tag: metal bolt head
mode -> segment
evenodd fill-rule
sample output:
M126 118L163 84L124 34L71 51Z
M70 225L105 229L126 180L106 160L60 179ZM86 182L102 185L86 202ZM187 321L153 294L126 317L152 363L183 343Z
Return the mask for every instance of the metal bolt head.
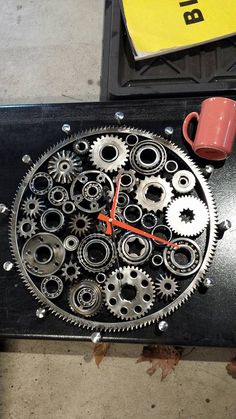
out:
M207 288L209 288L213 286L213 282L212 279L208 278L205 278L203 282L204 286Z
M43 319L45 317L46 313L46 309L41 307L36 310L36 315L39 319Z
M62 129L62 131L68 135L70 133L71 129L70 125L68 124L63 124Z
M163 332L167 331L168 327L168 323L167 322L163 320L164 321L160 321L158 325L158 329L162 332Z
M169 126L166 126L164 131L166 136L169 137L173 135L174 131L173 127Z
M209 177L213 174L214 170L214 167L211 165L206 165L204 169L203 170L204 175L208 177Z
M102 339L101 334L100 332L94 332L91 336L91 341L94 343L99 343L101 340Z
M10 261L6 261L5 263L4 261L3 268L5 271L9 271L12 270L13 266L14 266L12 262Z
M0 214L7 214L9 210L5 204L1 203L0 204Z
M23 154L22 161L24 164L28 164L28 165L32 164L32 160L30 156L31 155L25 154L24 156Z
M115 119L117 120L118 124L121 124L121 122L124 118L124 116L125 116L123 112L119 111L118 110L115 114Z

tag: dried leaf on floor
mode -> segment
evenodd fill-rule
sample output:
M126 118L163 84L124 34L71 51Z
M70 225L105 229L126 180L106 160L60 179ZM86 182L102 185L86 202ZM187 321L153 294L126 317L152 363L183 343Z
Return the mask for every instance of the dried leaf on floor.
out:
M146 371L151 377L155 372L159 367L162 371L161 381L163 381L171 372L176 366L180 360L183 352L183 348L179 347L170 346L162 345L151 345L149 346L144 346L142 353L140 357L137 361L137 363L144 362L151 362L151 367Z
M228 373L228 374L232 376L232 378L236 378L236 357L234 357L231 361L231 362L227 364L226 369Z
M94 354L95 362L97 366L98 368L99 366L107 352L110 347L111 344L109 343L96 343L94 347Z

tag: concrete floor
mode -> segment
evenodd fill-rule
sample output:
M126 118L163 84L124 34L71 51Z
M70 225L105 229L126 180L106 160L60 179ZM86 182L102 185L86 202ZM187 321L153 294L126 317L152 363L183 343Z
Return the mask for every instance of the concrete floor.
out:
M126 417L130 418L209 419L236 418L236 381L226 373L226 362L235 355L235 351L226 349L196 349L191 353L187 350L184 358L170 375L161 383L159 370L151 377L146 374L148 363L135 363L142 350L141 345L113 345L98 369L94 361L92 344L73 342L59 342L27 341L1 341L0 346L0 419L26 419L31 418L44 419L79 419L87 417L94 419L113 419ZM101 49L104 0L0 0L0 103L26 103L60 101L64 102L98 100L101 56Z

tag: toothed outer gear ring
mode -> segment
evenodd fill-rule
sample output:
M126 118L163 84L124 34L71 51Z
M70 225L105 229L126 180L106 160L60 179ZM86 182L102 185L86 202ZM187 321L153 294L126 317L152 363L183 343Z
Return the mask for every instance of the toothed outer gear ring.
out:
M59 297L62 294L63 290L64 287L63 282L59 277L53 275L51 276L46 277L42 280L41 287L41 291L47 298L51 299L55 299ZM51 290L51 287L53 287L53 290Z
M112 273L107 279L104 291L105 291L105 296L106 304L110 312L117 317L123 320L134 320L144 316L149 311L153 305L155 294L155 288L151 278L147 273L142 270L135 267L124 267Z
M199 235L207 226L209 222L209 213L206 204L198 198L191 196L181 196L172 201L168 207L166 213L166 221L169 227L178 235L186 237L193 237Z
M124 331L136 329L147 326L162 319L176 310L189 299L201 282L210 265L214 255L217 243L217 228L218 220L215 203L209 186L201 171L185 152L170 141L167 141L154 134L131 128L121 126L119 127L107 127L82 133L80 138L86 138L92 141L95 135L113 134L124 136L131 134L137 135L141 141L142 138L151 139L163 145L171 155L171 158L175 154L178 161L182 161L184 166L188 167L194 175L197 180L198 189L207 204L210 216L210 220L207 232L207 240L202 261L201 268L195 274L187 288L182 292L171 302L163 308L158 307L152 312L139 319L128 321L110 321L105 319L101 320L83 318L75 315L46 298L39 289L38 284L34 282L27 270L21 257L22 252L18 240L16 231L17 227L20 206L31 180L39 170L47 164L49 157L64 148L73 146L74 138L67 138L42 155L25 176L20 184L13 203L10 215L9 232L9 239L12 256L23 282L34 297L50 311L59 317L72 324L92 330L119 331Z
M80 159L76 154L71 151L61 150L63 151L58 152L49 160L48 167L48 171L49 173L55 181L60 183L65 184L71 183L78 174L82 169L82 163Z
M31 218L27 217L20 220L17 227L17 232L19 236L25 238L29 238L33 236L36 232L38 230L36 222Z
M160 176L156 177L152 176L150 177L146 177L142 180L140 182L137 189L136 194L136 199L138 202L138 204L149 211L163 211L164 208L167 207L173 196L173 190L168 181Z
M117 171L123 167L127 161L128 157L129 151L127 146L123 139L118 136L112 135L102 135L101 137L97 137L96 141L92 144L90 154L90 158L96 168L106 172L112 172Z
M31 217L35 217L35 218L43 212L45 208L44 202L42 200L31 195L31 196L26 198L22 205L22 209L26 216Z
M161 279L158 279L156 286L157 295L159 295L161 299L167 300L171 300L172 299L177 295L179 288L179 286L176 280L176 279L169 275L164 275L166 276L161 277Z
M64 202L68 201L69 199L69 195L67 191L64 187L60 186L54 186L50 191L48 195L48 199L51 204L55 206L62 206Z
M53 181L51 177L48 173L42 172L38 172L30 179L29 186L30 190L36 195L40 195L41 196L46 194L49 192L53 185Z
M64 261L65 255L65 250L61 241L58 237L52 234L48 233L38 233L26 241L23 247L22 252L22 264L27 271L32 274L39 277L53 274L59 270Z
M86 235L92 227L92 218L91 218L86 215L82 213L77 213L71 218L68 224L68 227L71 232L72 233L79 236L80 237Z
M78 252L78 259L83 268L91 272L96 272L105 271L109 269L113 265L115 260L114 254L114 245L111 239L106 236L107 235L97 233L99 234L91 234L84 238L79 245Z
M77 263L75 262L70 261L69 263L65 263L63 267L62 268L62 276L65 280L66 281L73 282L77 280L80 274L80 269Z
M87 154L89 150L90 146L89 142L85 138L81 138L83 139L76 140L73 145L73 149L76 154L82 156Z
M166 162L167 158L166 150L161 143L156 140L155 141L151 140L145 140L137 143L133 148L130 154L130 163L133 169L139 173L145 175L153 175L160 171L164 166Z
M178 238L171 241L179 246L174 248L175 247L169 248L171 247L165 247L163 254L164 263L168 270L172 273L179 276L188 276L193 274L197 272L201 265L202 261L202 253L198 244L194 241L190 239L184 238Z
M136 174L134 170L130 169L131 170L125 170L123 169L119 171L118 175L115 179L116 184L119 176L121 178L120 187L120 191L131 192L133 191L136 186L139 182L139 180L140 179L136 178Z
M69 294L69 306L73 312L82 316L87 317L95 316L101 309L103 301L102 291L99 285L91 280L83 280L78 284L71 288Z
M173 176L172 180L172 184L175 190L179 193L187 193L193 190L195 186L196 182L196 179L194 175L190 171L186 170L178 170Z

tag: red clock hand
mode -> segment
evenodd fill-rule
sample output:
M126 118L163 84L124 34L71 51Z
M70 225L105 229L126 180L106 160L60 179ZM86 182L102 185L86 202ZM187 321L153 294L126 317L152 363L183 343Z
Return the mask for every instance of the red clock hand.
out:
M115 214L116 210L118 197L119 195L121 180L121 176L118 176L117 185L113 200L112 205L110 212L110 217L107 217L111 219L115 218ZM107 222L106 234L112 235L112 225L110 220L109 222Z
M157 236L155 236L149 233L144 231L125 223L115 219L111 219L111 218L105 215L100 213L98 216L98 219L104 221L109 225L112 227L112 226L116 226L123 229L143 236L159 242L173 247L177 248L180 247L176 244L170 241L168 241ZM110 234L109 232L106 234Z

